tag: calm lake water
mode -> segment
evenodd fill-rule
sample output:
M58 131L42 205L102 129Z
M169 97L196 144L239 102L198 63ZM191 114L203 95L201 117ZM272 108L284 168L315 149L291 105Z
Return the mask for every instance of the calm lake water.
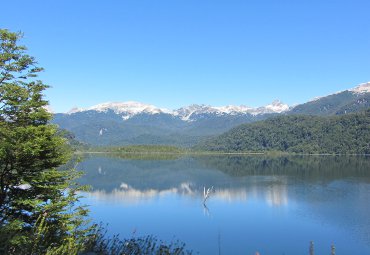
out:
M108 223L109 234L119 234L124 237L141 236L150 234L167 241L181 240L196 254L237 254L254 255L257 250L261 255L270 254L309 254L309 241L314 241L316 255L330 254L330 247L333 242L336 248L336 254L370 254L370 158L363 157L310 156L302 157L230 156L168 157L163 156L158 158L142 157L121 158L112 156L98 156L88 155L78 167L87 174L79 182L93 186L91 192L87 193L83 202L89 204L92 218L98 222ZM214 186L214 191L203 206L203 189Z

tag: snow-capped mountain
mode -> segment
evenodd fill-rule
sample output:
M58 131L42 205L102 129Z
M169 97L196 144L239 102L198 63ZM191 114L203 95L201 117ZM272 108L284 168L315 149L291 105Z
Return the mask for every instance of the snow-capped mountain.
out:
M341 91L328 95L314 98L306 103L295 106L289 113L297 114L326 115L334 115L343 114L360 111L370 107L370 82L360 84L353 88L347 90Z
M291 107L277 100L265 106L254 108L243 105L237 106L233 105L221 106L198 105L196 104L172 110L157 107L153 105L131 101L127 102L103 103L87 108L75 108L65 114L54 114L54 123L74 133L78 140L95 145L155 144L166 144L191 146L208 137L220 134L238 125L262 120L282 114L304 114L328 116L360 111L370 108L370 81L350 89L317 98L306 103Z
M75 134L80 141L96 145L148 144L159 144L192 145L208 136L220 134L225 131L240 124L266 119L267 117L279 114L288 110L290 108L279 101L275 101L267 106L255 108L248 107L243 105L239 106L230 105L217 107L205 105L192 105L173 110L170 110L138 102L130 101L128 102L111 102L99 104L88 108L75 108L64 114L55 114L53 122L62 128L70 131Z
M191 106L181 108L172 112L173 116L179 116L182 120L187 121L192 121L197 120L197 116L202 115L208 114L217 115L229 115L233 116L238 115L256 115L276 113L281 113L289 110L291 108L287 104L283 104L280 100L276 100L270 104L263 107L254 108L243 105L237 106L231 105L215 107L211 106L203 105L189 105Z
M278 100L275 100L270 104L263 107L260 107L256 109L251 111L252 113L256 115L259 114L278 113L282 113L287 111L292 107L290 107L286 104L285 104Z
M202 115L203 116L208 114L213 115L246 115L244 114L256 115L272 113L281 113L289 110L289 106L277 100L263 107L254 108L243 105L239 106L230 105L226 106L215 107L207 105L199 105L195 104L174 110L169 110L164 108L160 108L153 105L133 101L123 102L111 102L103 103L87 108L73 108L66 114L74 114L88 111L105 112L111 111L121 116L123 120L127 120L139 114L148 114L152 115L157 114L168 114L178 118L184 121L196 121L198 116Z
M349 92L353 94L361 94L370 93L370 82L365 82L367 83L362 83L358 85L357 86L350 89L346 90L339 91L329 95L323 96L319 96L312 99L307 102L307 103L319 100L326 97L340 94L344 92Z
M127 102L108 102L99 104L85 109L83 108L74 108L69 111L68 114L73 114L79 112L89 111L106 112L110 110L117 114L121 114L122 118L126 120L138 114L144 113L151 114L168 113L172 112L163 108L159 108L153 105L132 101Z
M350 91L358 94L369 93L370 93L370 82L366 82L368 83L363 83L349 90Z
M186 121L192 121L196 115L207 114L216 114L218 113L216 109L210 106L204 105L200 105L194 104L189 106L180 108L172 112L172 115L179 117L181 120Z

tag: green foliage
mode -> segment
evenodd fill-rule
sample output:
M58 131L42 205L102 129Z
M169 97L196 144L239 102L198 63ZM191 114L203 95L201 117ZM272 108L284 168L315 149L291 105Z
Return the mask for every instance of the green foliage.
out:
M79 141L83 141L95 146L122 146L136 144L147 145L145 144L160 145L173 145L188 148L195 145L200 141L212 135L217 135L222 133L237 125L267 118L275 114L253 115L249 114L245 115L221 115L213 114L201 116L195 121L184 121L169 114L155 114L151 115L143 114L139 114L124 121L120 115L111 110L104 112L89 111L70 114L55 114L53 121L61 127L74 133Z
M88 245L90 254L111 255L121 254L142 255L189 255L193 253L185 248L185 244L179 241L172 242L166 243L152 236L137 237L133 237L128 239L121 239L117 236L113 236L112 238L107 238L103 227L99 225L93 235L94 237Z
M124 121L121 116L116 114L112 111L102 112L89 111L80 113L68 114L55 114L53 123L57 124L62 128L71 131L75 135L77 140L88 143L94 146L124 146L134 144L139 144L144 145L148 144L155 145L173 145L187 147L194 145L200 139L204 137L204 133L197 134L188 129L189 123L177 120L169 116L161 116L164 114L156 114L151 117L139 115ZM102 129L102 135L99 134ZM223 131L228 129L223 129Z
M337 93L308 102L297 106L292 109L288 114L301 114L322 116L326 116L344 114L352 112L359 112L364 110L370 107L370 93L354 93L349 90Z
M0 30L0 253L13 254L76 254L74 248L69 250L69 253L63 253L62 247L73 243L78 250L90 228L84 226L87 212L86 208L76 205L79 199L77 192L84 188L73 182L80 174L74 170L66 171L58 171L57 167L66 162L70 156L70 151L66 145L66 139L61 137L56 126L48 124L52 116L44 108L49 104L43 97L43 92L48 86L36 79L39 72L44 69L38 67L34 58L26 54L26 47L17 45L23 34L10 32L6 30Z
M58 134L60 136L66 139L67 142L66 142L71 149L76 152L77 151L85 151L89 150L91 146L89 144L83 143L77 140L76 141L75 135L71 132L67 130L63 129L59 129Z
M91 147L79 155L88 156L86 155L98 153L106 157L127 159L148 160L170 160L177 159L191 150L173 146L161 145L132 145L128 146L114 147L115 146L107 147Z
M0 254L29 254L34 255L38 254L57 255L90 254L119 254L187 254L182 245L165 245L150 237L125 240L121 241L116 237L113 242L102 235L98 226L89 224L86 218L88 212L86 208L80 205L78 192L85 190L85 187L78 185L75 181L81 174L74 170L60 169L59 167L70 159L71 153L70 146L76 150L81 148L85 149L85 145L75 141L74 137L71 133L58 129L55 125L48 124L52 116L44 109L49 103L43 99L43 92L48 86L36 79L39 72L44 69L38 67L34 59L26 54L26 47L17 45L23 34L10 32L6 30L0 30ZM134 148L127 148L122 151L130 151L134 149L146 150L146 146ZM175 148L159 148L160 151L172 150Z
M264 152L279 151L292 153L325 154L370 154L370 109L364 112L328 117L306 116L292 115L294 116L282 116L250 124L242 125L229 131L218 137L199 145L197 148L212 151L237 152L250 152L257 151Z

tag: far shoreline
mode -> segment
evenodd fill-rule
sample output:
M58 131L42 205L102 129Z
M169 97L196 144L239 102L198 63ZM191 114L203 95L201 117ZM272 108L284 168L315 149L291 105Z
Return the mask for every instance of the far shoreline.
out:
M366 156L370 156L370 154L343 154L321 153L300 153L278 152L218 152L196 151L172 152L150 151L131 151L129 152L125 151L119 152L121 151L76 151L73 153L78 155L85 154L106 154L129 155L168 155L191 156L225 156L229 155L234 156L232 155L239 156L237 155L244 156L251 156L255 155L262 156L260 155L271 156Z

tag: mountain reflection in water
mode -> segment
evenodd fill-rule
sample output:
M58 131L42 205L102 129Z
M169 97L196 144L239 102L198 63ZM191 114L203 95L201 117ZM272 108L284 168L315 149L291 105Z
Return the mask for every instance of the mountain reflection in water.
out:
M181 183L179 187L174 187L170 189L157 190L153 189L140 190L132 187L125 183L121 183L120 187L108 192L105 190L94 190L87 194L99 200L110 201L116 203L125 203L129 204L134 203L140 203L140 201L144 201L156 197L160 197L174 194L182 196L187 196L198 200L202 198L202 190L198 189L191 183ZM250 191L244 188L223 188L215 189L212 193L212 199L222 200L231 202L235 200L246 201L249 196L257 195L257 187L251 187ZM288 200L286 186L282 184L273 184L265 191L265 195L266 200L269 204L277 206L287 204Z
M80 180L81 184L91 185L91 191L85 195L92 206L91 210L118 210L119 206L125 207L116 214L123 214L148 231L156 231L150 228L151 223L146 218L164 223L173 218L177 226L162 226L165 232L171 231L198 250L209 254L215 251L193 239L194 233L188 227L187 221L199 221L197 231L201 232L215 227L227 229L236 224L229 234L230 241L240 238L232 235L248 236L248 241L242 241L254 245L281 234L279 245L274 242L266 246L264 252L275 254L277 249L290 254L306 252L306 247L297 247L312 240L323 241L316 245L316 252L324 251L334 241L338 251L345 255L347 249L357 254L370 253L370 207L368 202L370 198L370 159L366 157L316 156L282 156L270 157L261 155L257 156L190 156L153 159L98 156L87 156L78 167L86 173ZM214 186L214 190L202 214L203 188ZM209 226L200 218L205 214L221 221ZM234 244L229 247L234 254L247 254ZM165 216L160 207L172 208L173 213ZM288 241L300 235L301 243L292 244ZM252 239L247 229L254 229L256 236ZM251 216L259 225L257 230L250 221ZM284 221L284 229L283 233L277 233ZM266 234L259 236L258 231L262 231ZM223 217L227 218L227 224L222 221ZM350 241L355 247L348 248ZM201 208L197 213L193 208ZM100 220L107 216L100 215ZM135 218L137 213L142 218ZM246 230L241 230L242 225Z

